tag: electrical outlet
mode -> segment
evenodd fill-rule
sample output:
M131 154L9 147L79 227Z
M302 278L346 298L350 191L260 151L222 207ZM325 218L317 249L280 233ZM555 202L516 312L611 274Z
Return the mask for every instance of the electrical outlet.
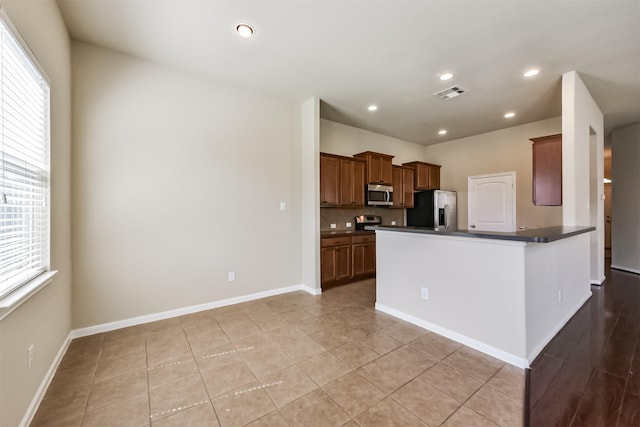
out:
M28 347L27 352L27 361L28 371L30 371L34 361L34 345L32 344Z
M394 226L392 225L396 225L396 221L391 221L391 225Z
M228 275L228 281L230 282L234 282L235 280L235 272L229 272Z
M346 227L349 228L353 225L352 224L351 222L346 222Z
M425 300L428 300L429 298L429 293L428 288L423 287L422 289L421 287L421 298Z
M330 228L332 229L336 229L336 224L330 224Z
M285 211L286 209L286 203L284 202L280 202L280 211Z
M563 293L562 289L559 289L558 292L558 302L561 303L563 298Z

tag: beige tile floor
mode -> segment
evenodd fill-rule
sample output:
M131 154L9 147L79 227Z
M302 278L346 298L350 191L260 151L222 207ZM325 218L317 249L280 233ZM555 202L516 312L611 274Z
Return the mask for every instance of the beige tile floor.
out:
M72 342L34 418L32 426L119 426L323 426L440 426L522 426L524 375L523 371L452 341L374 310L375 281L369 280L332 289L318 296L296 292L77 339Z

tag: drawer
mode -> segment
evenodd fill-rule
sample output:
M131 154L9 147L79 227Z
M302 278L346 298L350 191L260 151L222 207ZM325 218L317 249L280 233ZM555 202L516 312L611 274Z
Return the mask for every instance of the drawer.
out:
M352 242L353 244L374 242L376 241L375 234L370 234L372 235L366 235L352 236Z
M352 237L350 236L347 236L343 237L338 237L322 238L321 241L321 247L327 247L347 245L351 245Z

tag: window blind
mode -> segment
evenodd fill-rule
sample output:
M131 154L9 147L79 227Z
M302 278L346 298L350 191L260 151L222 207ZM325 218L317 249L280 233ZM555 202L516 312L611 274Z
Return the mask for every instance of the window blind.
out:
M47 205L49 178L49 84L31 60L4 20L0 19L0 297L4 296L49 268L49 209Z

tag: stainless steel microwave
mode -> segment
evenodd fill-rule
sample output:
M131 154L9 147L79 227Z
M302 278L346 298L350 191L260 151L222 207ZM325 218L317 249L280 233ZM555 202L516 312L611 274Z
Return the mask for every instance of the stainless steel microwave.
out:
M389 206L393 205L393 187L386 185L368 184L366 188L366 195L367 205L374 206Z

